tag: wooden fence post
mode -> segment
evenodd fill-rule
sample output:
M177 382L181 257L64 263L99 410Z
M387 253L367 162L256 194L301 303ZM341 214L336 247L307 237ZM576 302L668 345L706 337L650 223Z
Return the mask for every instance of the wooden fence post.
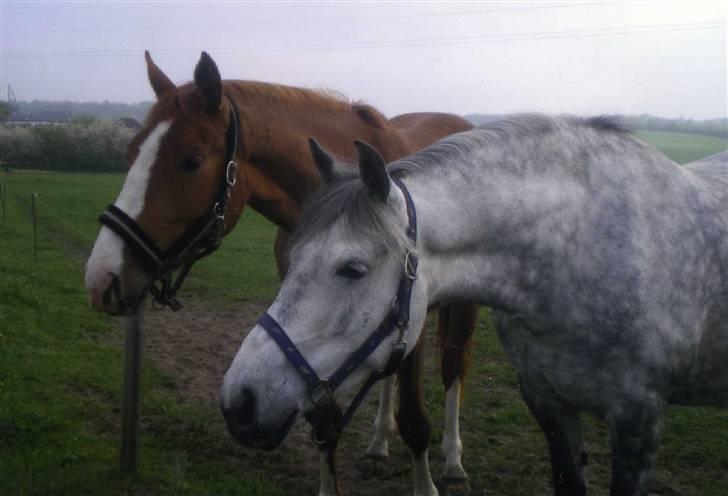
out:
M37 209L36 202L38 195L37 193L32 193L31 197L32 207L33 236L33 252L34 260L38 259L37 258Z
M1 215L0 222L4 223L5 221L6 204L7 188L7 182L3 181L4 182L0 182L0 203Z
M126 323L124 357L124 368L122 414L122 431L120 461L120 468L123 473L134 473L137 467L138 457L140 414L139 390L142 354L143 334L143 310L141 306L135 314L127 318Z

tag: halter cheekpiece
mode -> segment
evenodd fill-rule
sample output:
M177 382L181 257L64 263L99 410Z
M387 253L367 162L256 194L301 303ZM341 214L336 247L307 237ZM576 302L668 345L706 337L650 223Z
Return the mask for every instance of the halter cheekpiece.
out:
M225 217L232 188L237 180L237 165L234 160L238 150L239 120L238 111L233 101L226 98L231 113L225 137L226 142L225 169L215 199L209 212L194 223L169 249L162 251L144 231L138 223L115 205L109 205L99 218L100 223L109 228L122 238L135 255L142 259L155 275L147 290L153 295L153 307L159 309L169 306L174 312L182 306L175 296L192 266L198 260L212 253L219 247L225 228ZM173 279L173 272L178 269L179 273Z
M370 389L377 381L394 373L400 364L406 351L410 314L411 294L414 283L418 276L418 257L416 249L408 249L405 255L403 267L398 288L389 312L379 325L359 347L353 351L328 379L321 379L283 329L269 313L264 313L257 322L277 344L289 362L306 383L308 396L315 409L305 416L312 427L311 437L317 444L322 445L337 438L348 423ZM353 371L363 364L385 339L396 330L398 331L387 364L382 370L374 372L366 381L342 415L334 402L333 393ZM410 194L399 178L393 177L392 181L401 189L405 199L408 220L407 235L416 248L417 236L416 211Z

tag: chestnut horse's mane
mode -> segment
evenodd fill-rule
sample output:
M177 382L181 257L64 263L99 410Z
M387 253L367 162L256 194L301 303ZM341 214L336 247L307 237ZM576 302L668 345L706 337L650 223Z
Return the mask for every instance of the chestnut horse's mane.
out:
M319 112L328 110L333 113L352 112L365 122L376 128L384 128L389 121L383 114L373 107L359 100L352 101L340 92L325 88L311 89L264 82L237 80L225 80L223 83L224 93L232 97L236 95L256 102L285 104L287 107L316 108ZM170 110L169 106L177 103L166 101L167 105L160 105L148 114L147 121L154 122L159 114ZM179 94L194 91L194 82L186 82L177 87Z

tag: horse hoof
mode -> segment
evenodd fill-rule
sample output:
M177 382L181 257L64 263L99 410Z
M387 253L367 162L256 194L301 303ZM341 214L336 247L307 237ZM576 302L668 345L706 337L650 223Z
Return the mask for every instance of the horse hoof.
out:
M442 479L444 481L452 481L452 483L457 483L464 480L469 479L461 464L456 465L451 465L446 467Z
M468 478L463 472L464 477L454 477L444 476L438 481L437 486L441 496L467 496L471 494L471 487Z

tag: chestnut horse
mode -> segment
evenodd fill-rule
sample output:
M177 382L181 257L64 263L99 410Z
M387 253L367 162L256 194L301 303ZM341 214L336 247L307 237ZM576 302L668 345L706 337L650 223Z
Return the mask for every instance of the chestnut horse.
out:
M237 162L236 177L224 189L224 223L219 236L232 230L247 204L279 227L275 250L280 275L285 274L287 237L297 223L305 196L319 187L320 176L309 152L308 137L315 137L322 145L344 159L355 159L354 138L363 139L377 147L388 162L396 160L453 133L473 127L459 116L436 113L411 113L388 119L371 106L350 102L322 92L258 82L222 80L215 62L204 51L194 71L194 82L176 86L145 53L149 80L157 98L144 125L128 147L129 172L113 210L137 227L123 228L162 252L176 245L201 219L205 219L220 196L220 184L224 184L228 159ZM87 264L86 284L93 307L110 314L133 313L158 275L125 237L105 225L99 235ZM460 459L462 449L458 429L458 405L469 343L477 318L477 306L452 304L439 309L438 339L440 344L443 382L447 391L446 426L441 449L446 458L445 478L466 478ZM422 347L422 340L399 369L399 432L412 452L418 472L429 474L426 454L430 439L430 428L422 398ZM372 457L387 457L387 438L395 429L392 380L383 385L374 439L367 452ZM335 441L321 448L321 495L338 493L334 459Z

